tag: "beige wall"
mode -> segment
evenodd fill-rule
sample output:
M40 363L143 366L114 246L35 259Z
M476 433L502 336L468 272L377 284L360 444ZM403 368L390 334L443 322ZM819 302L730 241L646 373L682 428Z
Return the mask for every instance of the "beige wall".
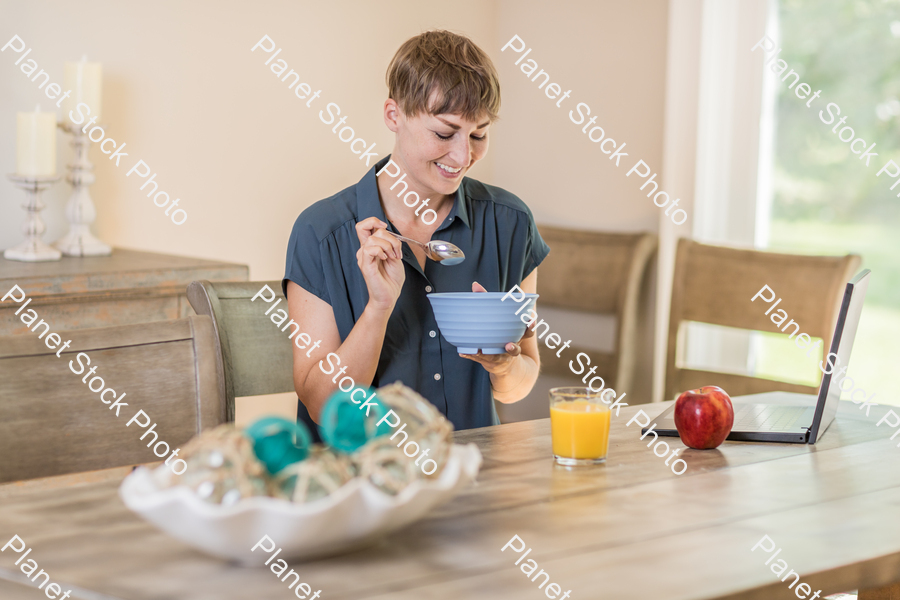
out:
M145 160L156 172L161 188L179 197L189 216L185 224L177 227L141 191L136 175L124 176L133 162L115 168L96 147L90 151L98 180L91 189L99 215L94 231L106 242L119 246L249 263L254 280L282 277L286 245L292 222L303 208L356 182L367 169L318 117L318 110L333 100L357 132L385 156L392 147L392 136L382 121L381 108L386 95L383 72L400 42L428 28L443 27L465 33L489 50L495 40L494 5L476 0L455 2L452 11L439 4L415 2L181 2L172 0L150 4L99 1L67 2L2 2L1 46L16 33L33 49L30 56L62 83L63 63L83 56L104 63L104 122L111 137L127 143L128 161ZM8 49L0 59L0 174L15 170L15 111L31 111L42 96L44 111L53 104L21 73ZM267 56L249 49L266 33L280 45L282 58L322 95L308 108L264 65ZM20 242L21 194L4 176L0 184L0 248ZM63 235L67 184L59 183L46 195L47 242ZM58 137L60 171L73 154L63 134ZM474 176L489 179L491 156L474 170Z
M500 1L494 45L489 50L500 72L503 85L502 121L497 125L492 150L494 154L494 183L520 194L532 208L539 222L582 229L624 231L641 230L656 231L659 209L639 191L636 175L626 178L625 174L639 158L659 171L661 167L666 55L667 4L666 0L643 0L639 3L587 1L551 3L534 0ZM626 144L619 168L594 144L568 116L580 101L588 104L609 137ZM532 57L565 91L571 89L573 94L556 106L557 100L550 100L535 82L530 81L519 68ZM518 66L514 64L519 55L499 51L516 34L533 50Z
M662 169L668 11L666 0L643 0L639 3L586 1L551 3L534 0L503 0L499 4L495 42L489 51L500 73L503 89L503 106L492 144L494 183L519 194L532 209L538 222L577 229L609 231L658 231L659 209L640 191L636 174L626 178L626 173L640 158L658 172ZM639 314L638 374L652 373L655 270L653 264L645 279ZM619 168L568 116L580 101L588 105L607 136L626 144ZM547 390L565 381L542 375L528 399L517 404L501 407L502 420L548 416ZM561 101L549 99L537 84L519 69L531 57L564 91L572 89L571 96ZM649 402L651 395L651 377L639 375L628 394L630 403ZM533 50L516 66L517 56L501 49L516 34ZM589 349L613 343L611 329L607 339L580 339L579 344Z
M104 66L104 122L111 137L127 143L128 157L117 170L95 146L91 152L98 180L91 189L100 216L94 229L106 241L121 246L231 260L250 264L252 278L278 277L282 273L285 244L293 219L305 206L357 181L365 167L317 116L328 100L339 104L349 123L384 156L393 142L381 119L386 65L400 41L426 28L442 27L468 34L493 57L503 83L503 116L494 132L490 153L472 174L509 189L525 199L541 222L590 229L655 230L659 210L638 191L635 176L625 178L629 162L616 169L567 115L579 100L589 104L610 137L627 143L628 160L641 158L658 169L661 161L664 86L666 2L659 0L633 4L613 2L472 1L446 6L417 2L263 2L160 2L150 7L114 2L2 2L2 43L17 33L33 50L29 56L61 81L64 62L86 55ZM54 105L14 65L16 58L9 49L0 56L0 152L0 172L15 170L15 111L31 110L42 97L45 111ZM283 49L280 55L323 95L308 109L267 69L265 55L248 51L266 33ZM533 49L529 55L572 95L558 108L513 64L516 57L499 49L516 33ZM125 172L138 157L152 166L163 189L178 196L190 216L183 226L175 226L138 189L142 182ZM18 243L22 194L4 177L0 183L0 247ZM69 191L64 181L47 193L48 241L64 232L63 207ZM67 135L58 135L60 171L71 156Z
M472 171L472 176L503 187L525 199L539 222L576 228L619 231L656 230L660 211L639 190L638 178L624 176L638 158L661 170L665 81L667 4L666 0L548 2L463 0L452 5L418 2L160 2L149 5L98 1L76 2L0 2L2 45L16 33L33 49L29 56L61 82L64 62L86 55L104 67L104 122L111 137L127 143L128 159L117 169L94 147L91 153L98 179L91 191L100 214L94 229L103 240L118 246L249 263L253 279L281 278L289 229L302 208L356 182L367 169L318 117L318 109L336 101L356 131L383 155L391 151L392 137L381 118L385 67L401 41L425 29L442 27L470 35L493 59L501 75L503 106L487 158ZM8 49L0 58L0 173L14 171L15 111L31 110L43 94L18 70ZM283 59L322 95L309 109L264 66L267 55L249 50L265 33L276 41ZM190 218L177 227L138 190L142 181L124 174L139 157L151 165L163 190L179 197ZM499 50L516 33L534 50L528 55L571 95L559 108L513 64L518 56ZM585 101L604 128L629 153L618 168L569 120L568 111ZM0 182L0 248L20 241L21 195L4 177ZM65 229L63 210L69 186L60 182L46 196L47 241L60 237ZM59 134L59 170L72 156L65 137ZM652 303L643 299L642 323L652 324ZM649 361L650 340L646 331L644 344ZM649 388L630 395L648 398Z

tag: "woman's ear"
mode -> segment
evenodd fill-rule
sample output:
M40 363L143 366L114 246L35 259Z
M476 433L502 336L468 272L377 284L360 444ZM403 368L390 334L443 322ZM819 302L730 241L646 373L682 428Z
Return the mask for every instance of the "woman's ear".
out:
M386 125L392 132L397 133L400 126L399 121L402 116L400 108L394 99L389 98L385 101L384 108L384 120Z

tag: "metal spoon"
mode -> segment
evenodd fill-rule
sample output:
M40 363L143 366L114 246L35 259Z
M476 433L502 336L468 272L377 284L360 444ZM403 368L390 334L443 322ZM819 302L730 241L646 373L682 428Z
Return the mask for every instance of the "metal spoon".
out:
M465 259L465 255L458 247L451 243L439 240L432 240L426 244L400 235L389 231L387 232L401 240L411 243L418 244L424 248L427 258L446 266L455 265L461 263Z

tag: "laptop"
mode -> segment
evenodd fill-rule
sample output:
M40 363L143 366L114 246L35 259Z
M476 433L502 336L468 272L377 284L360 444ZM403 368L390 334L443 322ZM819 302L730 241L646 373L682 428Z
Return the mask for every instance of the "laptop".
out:
M824 374L817 395L785 392L773 392L733 397L734 423L727 440L800 443L816 443L835 417L841 393L839 384L832 381L832 374L848 364L861 313L870 273L867 268L854 277L846 286L832 341L830 352L836 354L841 362L831 361L835 366L830 373ZM678 436L674 421L674 403L642 430L644 434L651 428L661 436Z

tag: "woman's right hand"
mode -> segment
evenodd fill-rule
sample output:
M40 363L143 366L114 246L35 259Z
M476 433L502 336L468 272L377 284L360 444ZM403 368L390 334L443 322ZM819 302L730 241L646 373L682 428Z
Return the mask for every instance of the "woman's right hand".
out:
M357 253L358 264L367 285L369 296L369 306L389 314L393 309L405 280L405 269L402 258L402 242L387 232L387 224L375 217L370 217L356 224L356 229L361 247Z

